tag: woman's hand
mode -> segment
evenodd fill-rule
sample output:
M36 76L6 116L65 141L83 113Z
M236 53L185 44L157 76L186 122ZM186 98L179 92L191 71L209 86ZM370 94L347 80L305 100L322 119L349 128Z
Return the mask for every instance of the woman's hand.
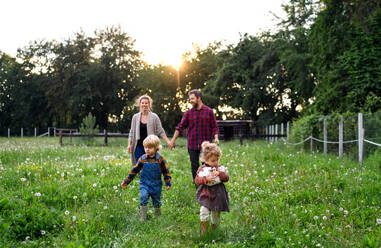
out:
M131 145L128 145L128 153L132 153L131 149Z

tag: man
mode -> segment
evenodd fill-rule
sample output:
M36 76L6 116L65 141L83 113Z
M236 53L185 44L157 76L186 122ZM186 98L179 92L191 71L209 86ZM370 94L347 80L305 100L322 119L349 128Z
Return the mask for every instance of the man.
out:
M175 147L175 142L180 133L183 129L187 129L187 143L188 151L190 158L193 180L194 182L199 165L199 159L202 141L208 141L212 142L214 136L214 142L219 144L218 131L218 127L214 113L212 109L203 104L201 91L194 89L189 92L189 100L192 106L192 108L186 111L182 118L180 123L176 126L176 130L170 144L171 147Z

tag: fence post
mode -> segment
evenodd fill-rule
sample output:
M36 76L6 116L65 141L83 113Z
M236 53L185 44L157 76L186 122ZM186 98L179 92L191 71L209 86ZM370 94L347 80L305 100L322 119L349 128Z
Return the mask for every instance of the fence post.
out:
M275 141L279 140L278 139L278 135L277 137L278 133L278 124L275 124L275 133L276 137L275 135Z
M21 128L21 137L23 137L23 128Z
M10 128L8 128L8 138L10 138Z
M269 129L267 125L265 128L265 135L267 141L268 139L268 129Z
M327 154L327 126L326 117L325 115L323 122L323 137L324 141L323 146L324 154Z
M108 144L107 131L108 130L104 129L104 145L107 146Z
M56 137L56 127L54 127L54 137Z
M314 152L313 151L313 141L312 137L313 137L311 132L310 137L310 153Z
M343 116L340 116L339 127L339 157L342 157L343 153Z
M284 123L281 123L281 131L280 129L281 133L282 138L284 134Z
M287 135L287 142L289 139L289 131L290 127L289 126L289 122L287 122L287 127L286 131Z
M50 137L50 127L48 127L48 137Z
M359 156L359 160L361 169L362 169L363 163L363 145L364 137L363 120L363 115L364 114L360 113L358 115L358 140Z
M274 125L271 125L271 141L273 144L274 140Z
M36 138L37 134L37 128L34 128L34 135Z

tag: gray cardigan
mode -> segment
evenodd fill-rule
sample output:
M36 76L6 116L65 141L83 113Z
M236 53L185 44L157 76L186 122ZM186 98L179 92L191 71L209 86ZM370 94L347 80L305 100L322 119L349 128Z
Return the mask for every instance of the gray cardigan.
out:
M131 155L131 161L132 165L136 164L134 153L136 148L137 142L140 138L140 126L141 112L134 114L131 121L131 128L129 134L129 141L132 141L131 150L132 154ZM166 134L162 126L160 119L157 114L153 113L152 111L148 112L147 121L147 135L149 135L153 134L159 136L157 137L162 137Z

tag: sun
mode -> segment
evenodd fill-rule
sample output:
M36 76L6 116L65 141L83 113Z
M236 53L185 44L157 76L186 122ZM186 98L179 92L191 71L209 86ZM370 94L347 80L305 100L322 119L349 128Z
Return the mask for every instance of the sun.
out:
M145 53L142 58L143 60L152 65L159 65L159 64L173 67L175 69L178 71L181 67L183 62L181 53L167 52L168 53L162 52L160 53L154 52L150 53Z

